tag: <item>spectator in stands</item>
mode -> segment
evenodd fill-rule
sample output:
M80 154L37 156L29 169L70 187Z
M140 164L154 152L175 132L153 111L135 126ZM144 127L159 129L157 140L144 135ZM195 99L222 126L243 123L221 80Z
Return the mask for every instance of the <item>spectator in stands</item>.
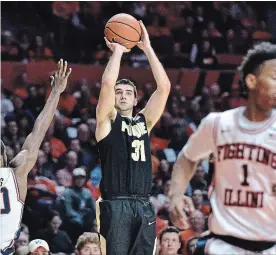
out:
M4 118L9 114L7 113L12 113L14 111L14 107L12 102L7 96L4 90L2 88L1 90L1 119L2 127L4 124Z
M14 36L11 31L7 30L3 31L2 29L1 37L2 35L1 52L1 60L4 61L17 61L20 59L19 56L19 52L18 45L15 40Z
M72 176L73 170L77 167L78 161L78 157L75 151L69 151L66 156L66 164L64 168L57 171L56 174L56 180L58 185L68 187L72 185Z
M78 255L102 255L101 250L99 236L97 233L93 233L85 232L78 238L76 246L76 252L74 252Z
M40 239L35 239L30 242L28 247L29 249L29 255L40 255L51 254L50 251L48 243L44 240Z
M165 227L167 228L163 229L160 235L160 250L159 255L175 255L179 254L178 251L180 249L181 245L180 233L178 229L174 227Z
M24 33L20 36L19 41L19 56L20 60L21 60L25 63L27 63L29 59L29 52L30 42L29 37L27 33Z
M28 246L29 244L29 236L25 233L21 231L19 236L18 239L15 240L15 250L16 250L21 246Z
M6 146L6 152L7 158L7 162L9 162L14 158L15 154L14 149L12 147L8 146Z
M197 240L198 242L198 237L190 237L192 238L188 239L186 246L186 254L189 255L193 255L196 248Z
M25 138L19 135L18 124L17 124L15 116L11 115L12 116L6 116L5 120L6 124L5 133L2 137L1 139L2 139L6 146L11 146L13 147L16 146L19 142L20 146L24 143Z
M74 248L71 241L69 237L65 231L59 229L62 223L62 221L58 212L56 211L50 211L47 215L45 219L46 226L45 228L38 231L37 232L34 236L35 239L41 239L45 240L48 244L52 253L60 253L71 254L74 250Z
M60 140L64 142L64 143L67 148L70 144L70 139L67 132L66 118L62 115L58 115L60 116L55 116L55 123L54 127L55 127L54 133L54 137L55 137Z
M201 211L204 215L208 216L210 214L211 210L211 209L209 205L204 205L204 198L202 190L196 189L198 190L194 190L192 195L192 199L195 209Z
M34 41L30 47L29 54L30 59L35 60L43 60L48 59L53 57L52 50L46 47L45 47L43 39L41 36L36 36L34 40Z
M185 255L185 253L187 242L191 237L196 236L200 236L205 230L205 219L203 213L197 210L194 210L189 217L190 224L191 228L188 229L183 231L181 234L181 239L183 242L185 246L185 247L183 250L183 255Z
M202 46L196 59L195 64L201 68L206 69L214 69L217 67L218 61L213 51L211 42L209 40L205 40L202 42Z
M70 236L73 243L75 243L79 235L86 231L91 231L93 226L93 222L96 217L95 204L95 200L91 196L90 192L85 186L87 177L86 172L83 168L76 168L73 172L73 185L65 189L64 195L64 199L66 215L68 219L69 223L68 228L68 232Z
M195 174L191 180L190 183L193 190L198 190L196 189L202 190L206 190L207 188L207 181L204 179L206 178L204 169L202 165L203 164L198 164L197 169Z
M52 180L55 180L54 169L55 171L55 166L52 162L48 160L48 158L43 150L39 150L38 155L37 161L36 163L38 170L39 175L41 175L48 178Z

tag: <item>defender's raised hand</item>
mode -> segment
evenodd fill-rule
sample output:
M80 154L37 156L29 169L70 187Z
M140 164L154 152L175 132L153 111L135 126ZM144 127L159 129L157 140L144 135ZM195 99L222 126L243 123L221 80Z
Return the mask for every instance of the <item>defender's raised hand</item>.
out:
M104 37L106 44L111 51L114 52L115 50L119 50L124 53L129 52L130 52L130 49L128 49L122 45L118 43L108 41L106 37Z
M58 63L58 68L57 70L53 76L50 76L52 89L57 91L60 93L62 93L65 89L67 85L67 80L69 76L71 73L72 69L70 67L68 71L67 68L67 61L63 62L63 59L61 59Z
M137 45L138 47L144 51L150 48L151 46L151 45L148 33L145 26L144 25L142 21L138 21L140 22L140 25L142 29L142 36L141 40Z

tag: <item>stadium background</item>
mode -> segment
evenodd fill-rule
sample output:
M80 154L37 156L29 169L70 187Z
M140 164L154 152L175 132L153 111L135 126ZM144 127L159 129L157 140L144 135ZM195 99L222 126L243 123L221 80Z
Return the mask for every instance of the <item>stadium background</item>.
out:
M57 113L48 131L40 150L37 162L28 178L28 193L22 223L22 232L16 243L16 247L27 245L30 240L40 237L48 238L48 242L53 253L61 252L67 254L73 252L76 239L83 231L96 231L95 218L95 201L100 195L98 188L101 177L101 173L95 139L95 112L102 74L111 52L104 45L103 34L105 23L113 15L124 12L143 20L149 33L152 45L168 73L172 86L166 109L158 123L151 133L151 143L154 180L151 199L156 209L157 217L157 235L165 227L171 224L168 217L166 201L172 167L178 153L198 126L202 118L212 111L222 111L245 104L236 68L249 47L261 41L276 42L276 4L267 2L101 2L21 2L2 2L1 23L1 70L1 135L7 147L9 161L19 151L26 137L32 129L35 120L43 107L49 91L48 77L55 68L56 61L61 58L68 61L73 70L67 91L62 94ZM182 254L191 254L186 248L188 239L199 236L205 230L210 208L207 194L213 168L211 160L204 160L199 166L186 192L197 210L190 218L191 228L181 232L182 246ZM156 87L145 55L136 47L128 54L124 54L120 76L135 81L139 89L139 103L136 111L142 109ZM82 194L77 197L69 190L75 181L73 170L80 167L87 172L87 181L85 185L89 192L89 197ZM58 234L55 238L50 237L43 228L59 229Z

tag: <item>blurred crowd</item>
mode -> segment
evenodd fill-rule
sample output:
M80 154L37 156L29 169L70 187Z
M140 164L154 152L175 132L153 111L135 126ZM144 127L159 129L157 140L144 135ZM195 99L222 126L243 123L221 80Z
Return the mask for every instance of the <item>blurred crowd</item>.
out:
M74 251L74 246L79 236L84 232L97 232L96 209L96 201L100 196L99 185L101 178L101 171L95 137L95 130L96 126L95 111L100 88L100 82L90 85L84 77L73 85L71 91L64 92L61 96L58 109L43 142L39 152L37 162L28 176L28 192L23 217L24 229L28 227L28 231L23 231L17 241L18 246L27 245L28 241L39 238L47 241L52 252L69 254ZM180 85L173 85L165 110L160 120L151 133L152 170L153 180L151 200L156 210L157 218L157 235L168 238L180 235L181 240L176 243L176 250L178 244L182 254L190 254L187 247L192 244L196 237L206 230L206 221L210 212L210 207L207 193L212 173L212 161L204 161L199 164L195 175L191 181L186 193L194 210L189 217L189 229L183 230L171 228L172 224L169 219L167 210L168 206L167 196L170 185L172 167L179 152L185 144L190 136L197 128L202 118L212 111L220 111L245 104L245 99L241 97L240 85L234 84L230 92L221 91L220 85L216 83L208 87L203 87L199 94L192 98L186 98L181 94ZM7 146L8 161L12 159L19 151L27 135L31 132L35 120L44 106L49 90L41 84L31 84L25 83L26 87L12 91L2 88L1 99L1 138ZM155 88L152 83L142 85L138 94L139 102L135 110L136 113L144 107ZM160 249L170 249L171 242L160 240ZM27 74L23 74L21 79L28 82ZM167 227L169 232L164 234L162 230Z
M218 61L216 55L221 53L242 54L255 42L275 39L273 32L274 23L267 18L270 10L275 11L275 4L271 3L237 2L232 1L222 2L103 2L92 1L88 2L65 1L47 2L17 2L3 3L2 8L1 52L2 60L7 61L22 61L26 62L50 59L58 59L62 57L70 62L87 64L102 65L107 62L110 52L106 50L103 38L105 25L109 18L118 13L128 13L143 21L147 28L153 46L165 67L170 68L192 68L196 66L203 68L219 68ZM133 66L148 66L145 55L136 46L131 53L124 56L123 64Z

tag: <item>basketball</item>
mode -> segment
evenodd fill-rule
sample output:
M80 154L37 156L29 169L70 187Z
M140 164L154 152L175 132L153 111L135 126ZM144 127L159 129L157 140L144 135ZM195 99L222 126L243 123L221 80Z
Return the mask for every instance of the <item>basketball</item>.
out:
M140 41L142 32L141 27L139 23L133 16L123 13L116 15L109 19L105 27L104 33L106 38L111 42L115 42L120 44L124 46L129 49L133 48Z

